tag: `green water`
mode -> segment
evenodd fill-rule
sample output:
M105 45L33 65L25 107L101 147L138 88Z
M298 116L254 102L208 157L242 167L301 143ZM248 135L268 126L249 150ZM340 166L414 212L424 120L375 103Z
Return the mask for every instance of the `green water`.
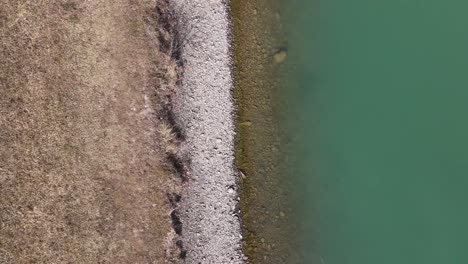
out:
M468 1L372 0L303 0L289 2L297 11L295 16L296 26L290 29L294 36L290 50L298 66L296 74L296 101L300 111L297 117L301 142L296 150L300 157L300 183L297 188L302 197L299 202L304 263L351 264L468 264Z

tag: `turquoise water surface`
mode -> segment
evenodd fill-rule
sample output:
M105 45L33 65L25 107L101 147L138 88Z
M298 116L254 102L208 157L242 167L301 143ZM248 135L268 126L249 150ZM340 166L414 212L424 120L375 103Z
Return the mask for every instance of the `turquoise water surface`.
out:
M300 213L299 225L302 231L304 263L351 264L468 264L468 1L366 0L304 0L288 2L296 8L295 27L291 28L291 56L296 62L297 100L300 142L298 146L300 176L299 193L303 196L299 203Z

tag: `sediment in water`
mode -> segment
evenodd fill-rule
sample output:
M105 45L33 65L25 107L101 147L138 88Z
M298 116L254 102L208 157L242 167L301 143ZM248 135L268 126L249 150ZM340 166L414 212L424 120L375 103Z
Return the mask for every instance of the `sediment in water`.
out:
M289 77L292 69L289 58L287 33L285 21L289 14L282 0L232 0L234 38L235 78L235 97L238 108L236 144L236 164L244 175L241 181L241 206L242 230L245 237L244 252L252 263L298 263L294 207L294 167L290 153L293 140L291 135L293 129L288 120L294 119L289 93L292 87Z

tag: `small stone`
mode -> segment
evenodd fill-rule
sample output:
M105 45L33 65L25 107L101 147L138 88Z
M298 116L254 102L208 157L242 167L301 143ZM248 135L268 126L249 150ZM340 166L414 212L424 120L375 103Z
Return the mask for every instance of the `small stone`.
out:
M274 55L274 62L277 64L281 63L285 61L287 57L287 54L285 50L281 50L277 51Z
M240 125L243 126L251 126L252 124L252 122L248 121L244 121L246 122L241 122Z
M285 214L282 212L280 212L280 216L283 217L285 217Z
M239 171L240 175L242 179L246 179L247 177L240 169Z

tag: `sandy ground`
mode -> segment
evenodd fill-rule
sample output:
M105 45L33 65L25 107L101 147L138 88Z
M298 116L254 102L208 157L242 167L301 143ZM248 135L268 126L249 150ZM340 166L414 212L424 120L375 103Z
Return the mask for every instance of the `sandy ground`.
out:
M183 20L187 21L187 42L183 50L185 65L183 88L176 101L176 114L186 134L185 149L191 160L191 173L183 193L180 211L183 224L182 236L187 254L186 263L217 263L221 264L234 263L243 263L243 256L241 252L241 236L237 205L237 175L234 168L234 124L233 120L234 108L232 93L233 85L231 75L231 64L229 34L230 30L226 0L176 0L177 6Z
M175 254L172 247L171 207L166 195L178 192L180 184L166 158L167 143L171 141L171 133L160 114L163 103L160 94L167 92L176 76L175 66L168 57L158 51L158 17L154 16L156 3L152 0L77 1L69 0L54 1L0 0L0 255L0 263L164 263L167 255Z

